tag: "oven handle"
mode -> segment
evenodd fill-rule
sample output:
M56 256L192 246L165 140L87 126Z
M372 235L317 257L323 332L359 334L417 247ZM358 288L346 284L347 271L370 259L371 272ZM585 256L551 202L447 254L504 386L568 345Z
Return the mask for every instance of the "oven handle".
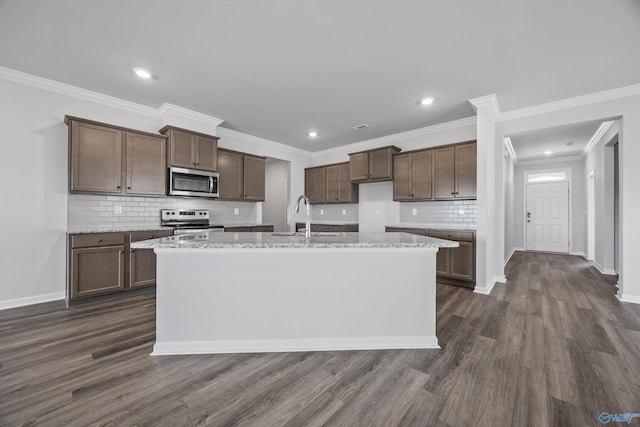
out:
M209 193L213 193L214 181L214 180L213 176L210 176L209 179Z

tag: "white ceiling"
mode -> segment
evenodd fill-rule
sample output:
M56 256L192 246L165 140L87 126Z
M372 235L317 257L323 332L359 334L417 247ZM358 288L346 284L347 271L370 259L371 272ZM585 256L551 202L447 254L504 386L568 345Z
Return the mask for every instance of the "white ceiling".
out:
M557 158L557 157L580 156L585 148L600 126L602 122L591 122L570 126L550 128L531 132L515 136L509 136L518 161L527 160ZM545 151L552 151L552 154L546 156Z
M580 95L640 83L640 2L636 0L581 0L545 1L461 0L457 1L375 0L326 1L300 0L192 0L186 1L164 0L0 0L0 65L156 108L167 102L226 120L221 126L313 151L473 116L468 99L496 93L503 112ZM130 71L135 65L149 68L155 76L151 81L141 81ZM428 108L417 105L423 96L436 96L436 102ZM312 128L320 134L314 141L305 136ZM364 122L371 127L360 131L350 129Z

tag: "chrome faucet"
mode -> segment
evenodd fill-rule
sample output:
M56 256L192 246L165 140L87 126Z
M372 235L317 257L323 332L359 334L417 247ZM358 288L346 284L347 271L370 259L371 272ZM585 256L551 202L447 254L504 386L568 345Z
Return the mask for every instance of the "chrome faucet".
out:
M296 203L296 207L294 213L298 213L300 208L299 204L301 200L305 200L304 201L306 205L306 220L305 237L310 239L311 235L311 228L310 219L311 217L310 204L309 200L307 196L303 194L299 196Z

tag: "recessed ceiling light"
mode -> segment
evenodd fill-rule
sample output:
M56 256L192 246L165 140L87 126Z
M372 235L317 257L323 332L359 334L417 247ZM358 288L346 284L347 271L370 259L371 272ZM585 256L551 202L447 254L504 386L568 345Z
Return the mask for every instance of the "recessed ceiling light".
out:
M435 98L431 97L426 97L428 98L424 98L420 101L420 105L427 106L433 104L433 103L435 100Z
M552 151L548 150L544 152L545 155L549 155L553 153Z
M150 72L142 68L134 68L133 70L137 76L144 79L148 79L152 76Z
M318 136L318 133L314 131L310 131L308 134L309 137L314 138Z

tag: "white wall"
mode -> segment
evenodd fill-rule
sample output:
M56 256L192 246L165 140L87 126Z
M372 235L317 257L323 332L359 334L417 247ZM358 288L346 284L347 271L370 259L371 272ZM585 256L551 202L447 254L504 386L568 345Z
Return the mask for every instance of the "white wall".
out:
M546 163L534 162L520 162L516 164L514 172L513 226L514 240L514 248L526 248L525 235L525 203L526 197L524 172L529 171L537 171L570 168L572 172L571 181L571 213L570 252L579 255L586 255L587 250L586 243L586 178L583 158L571 161Z
M2 236L0 247L0 309L64 298L66 286L66 239L68 208L68 138L67 127L63 122L65 115L71 115L139 130L156 133L162 127L163 119L159 110L108 97L0 67L0 115L3 121L2 155L0 159L0 188ZM292 193L299 194L303 193L304 174L303 169L311 164L311 154L278 143L219 128L220 146L246 152L290 161L292 171Z
M288 230L287 222L290 210L289 207L289 184L290 166L289 162L267 159L265 174L265 201L263 202L262 217L262 222L266 224L273 224L275 232L283 232Z
M615 250L614 225L614 166L613 162L614 148L606 145L618 135L620 130L620 121L615 121L588 154L585 160L585 179L591 172L595 172L594 176L595 196L595 252L594 263L599 270L613 275L616 269L614 255Z

